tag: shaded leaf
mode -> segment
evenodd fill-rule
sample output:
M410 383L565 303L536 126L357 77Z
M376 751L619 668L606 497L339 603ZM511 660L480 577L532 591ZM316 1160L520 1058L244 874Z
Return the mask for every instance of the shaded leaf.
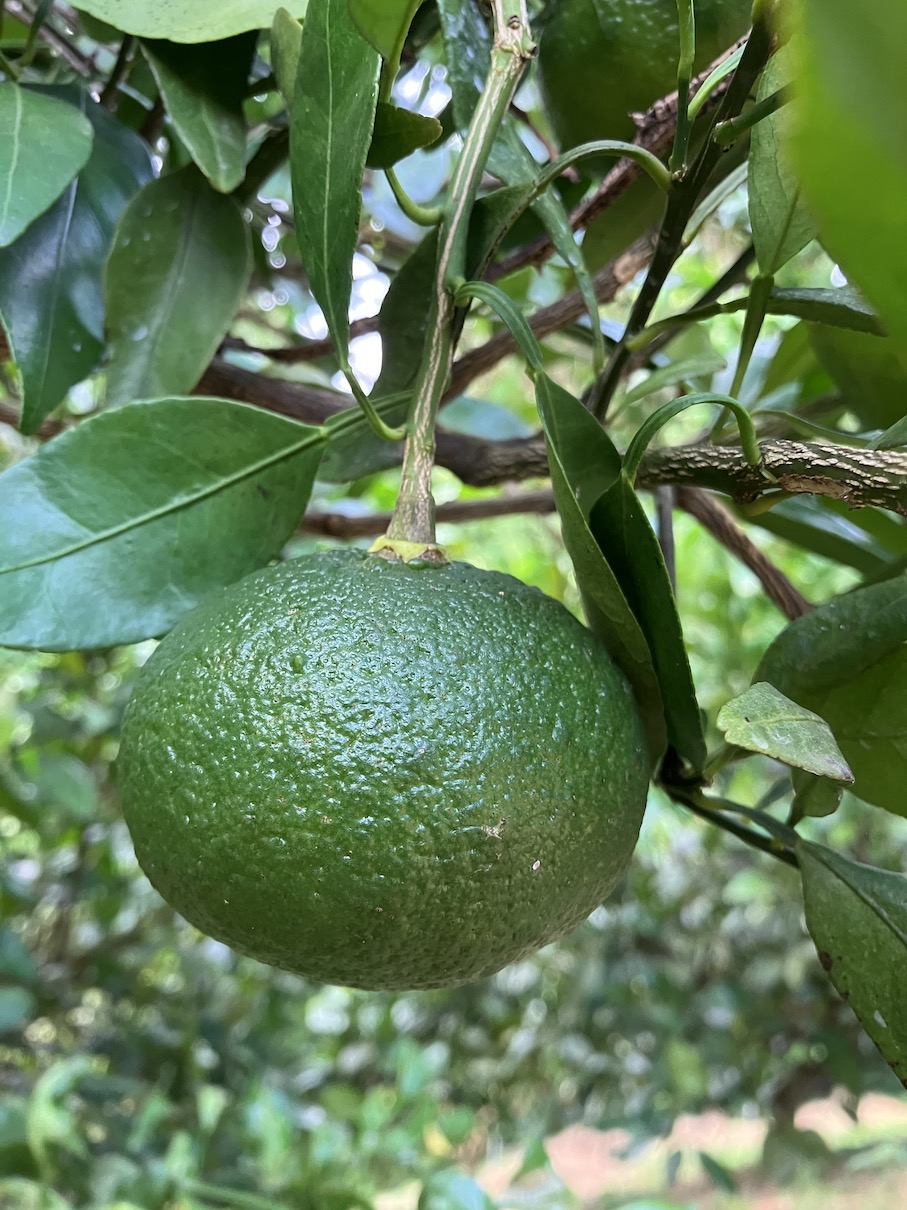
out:
M755 679L769 681L787 695L825 719L854 775L853 792L862 799L900 815L907 815L907 649L907 576L903 573L839 597L786 627L764 654Z
M620 475L620 458L603 429L576 399L541 372L535 378L537 399L548 448L552 485L567 549L571 557L591 629L599 636L632 685L641 710L654 761L660 757L666 742L663 705L653 662L646 637L592 529L590 519L595 504Z
M59 197L88 159L92 148L93 132L91 124L79 110L48 95L5 82L0 84L0 247L10 244Z
M702 377L708 377L726 366L725 358L714 352L696 355L673 362L649 373L640 383L625 393L620 400L621 406L638 401L659 390L687 382Z
M74 7L106 22L125 33L150 38L164 38L183 43L203 43L225 38L250 30L269 28L278 8L285 7L294 17L302 17L306 12L307 0L284 0L283 6L278 0L216 0L170 0L165 4L150 4L145 0L76 0Z
M304 510L324 441L323 431L230 400L196 398L158 400L101 414L59 436L0 476L0 644L54 650L102 647L161 635L207 594L261 566L278 553Z
M817 325L810 328L810 341L819 361L838 387L843 401L866 429L887 429L907 414L907 372L898 357L892 339Z
M903 1085L907 1088L907 879L903 875L856 863L822 846L801 842L798 847L807 925L824 968Z
M870 448L879 450L903 448L907 443L907 415L896 422L871 443Z
M219 346L243 297L251 269L250 237L237 203L213 190L193 165L182 170L150 183L130 202L118 227L105 274L105 296L108 326L107 400L114 404L189 392L194 387Z
M245 174L246 126L243 107L250 70L258 35L254 31L219 41L208 41L199 45L187 45L165 40L146 40L142 45L157 82L170 119L193 160L218 191L229 192L238 186Z
M753 680L768 681L799 702L803 693L815 693L832 688L854 677L900 647L907 639L907 575L902 574L840 596L789 624L777 637L764 654Z
M857 7L848 0L801 0L797 8L802 32L796 75L799 96L793 149L807 201L819 224L822 241L871 301L896 343L899 355L907 360L907 242L904 238L903 198L907 193L907 94L903 85L907 59L907 7L899 0L875 0Z
M360 33L386 60L396 64L408 29L422 0L347 0L351 17Z
M620 475L593 506L589 518L590 527L646 637L660 688L669 745L698 773L703 770L706 758L706 746L702 721L673 592L661 549L637 494L624 476Z
M360 187L374 124L380 57L353 26L345 0L323 0L312 5L304 24L295 91L291 108L291 162L296 233L312 292L323 311L342 367L348 363L349 335L349 306L352 284L352 262L357 243L361 202Z
M881 542L864 527L872 522L872 513L878 512L886 529L893 516L872 509L849 510L847 515L838 514L832 502L803 495L782 502L765 512L753 515L741 514L741 519L748 524L757 526L805 549L855 569L868 577L880 573L889 565L891 557L887 543ZM907 527L897 527L905 529L900 541L907 544Z
M275 14L270 35L270 51L272 67L280 91L287 103L291 101L294 93L302 35L302 24L285 8L279 8Z
M21 381L23 402L21 429L33 433L47 414L60 403L70 387L90 374L98 365L103 348L102 272L116 225L129 199L153 176L150 151L138 135L123 126L84 92L69 87L48 89L45 94L72 103L90 122L95 133L92 151L87 163L53 206L35 221L15 243L0 251L0 311Z
M774 289L767 305L767 314L794 316L832 327L880 335L884 332L876 313L857 292L845 287L791 287Z
M835 812L840 804L844 788L841 783L832 781L825 777L818 777L795 768L792 772L792 784L794 792L790 822L794 824L805 817L825 817Z
M391 167L418 149L429 146L438 140L442 132L441 123L435 118L426 116L380 101L376 108L375 125L367 159L368 167L383 168Z
M799 184L788 162L786 142L791 121L789 105L782 107L755 125L752 131L748 173L749 215L757 261L762 274L771 277L816 236L813 220L801 204ZM757 101L765 100L790 83L793 72L791 46L781 48L770 60L763 74L757 94Z
M725 704L718 713L717 724L728 743L751 752L757 752L820 777L851 784L853 776L842 756L828 725L822 718L798 705L771 685L764 682L755 682L742 694Z

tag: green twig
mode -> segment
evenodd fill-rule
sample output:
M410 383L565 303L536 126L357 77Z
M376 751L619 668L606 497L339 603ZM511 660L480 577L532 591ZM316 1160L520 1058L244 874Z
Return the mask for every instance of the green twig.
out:
M133 36L127 34L122 39L114 66L108 79L100 95L100 104L109 111L113 111L116 107L116 102L119 89L130 68L136 41Z
M753 105L749 110L735 118L724 121L715 126L712 139L723 148L731 146L739 137L761 121L773 114L790 99L789 89L782 88Z
M10 61L4 53L0 50L0 71L4 72L11 80L16 81L20 78L19 68Z
M394 428L387 425L378 413L373 403L363 390L351 369L347 368L342 372L367 422L375 434L381 439L392 442L403 440L407 434L406 427Z
M494 0L495 35L490 72L471 121L450 184L440 234L435 283L427 330L428 335L414 390L399 495L387 536L393 542L435 545L435 527L431 480L435 449L435 424L438 408L449 377L454 339L455 291L465 278L466 241L473 204L492 145L527 61L534 53L524 0Z
M397 202L405 216L417 225L429 228L436 227L442 221L443 213L439 207L426 207L412 199L406 192L393 168L389 167L384 170L386 178Z
M670 166L673 173L680 173L686 164L692 126L689 111L690 84L692 79L695 54L695 13L692 0L677 0L679 31L679 51L677 77L678 106L674 145L670 160Z
M622 472L633 486L643 455L653 437L669 420L690 407L705 404L719 404L733 414L738 424L741 441L741 449L747 464L754 467L761 467L762 457L754 424L748 410L735 399L730 396L711 393L699 393L679 398L664 405L646 419L632 439L624 457Z
M797 869L799 864L795 851L790 845L796 842L796 834L790 828L764 813L723 799L710 799L699 791L666 785L661 786L673 801L687 808L710 823L730 833L748 845ZM773 835L763 835L729 817L726 812L745 815Z

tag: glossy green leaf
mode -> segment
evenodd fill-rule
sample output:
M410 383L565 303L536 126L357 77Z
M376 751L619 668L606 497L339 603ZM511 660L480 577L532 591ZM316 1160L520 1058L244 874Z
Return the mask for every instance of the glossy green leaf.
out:
M823 967L903 1085L907 1088L907 876L851 861L822 846L803 842L798 845L807 926L814 942Z
M21 381L23 402L21 429L28 434L36 431L44 417L61 402L69 388L90 374L98 365L103 349L102 271L118 221L128 201L153 175L148 146L83 92L69 87L49 89L46 95L70 102L89 119L95 133L92 151L87 163L53 206L37 219L14 244L0 251L0 312Z
M769 682L802 703L801 694L813 694L832 689L865 671L882 658L898 650L907 640L907 574L900 574L884 581L861 588L838 597L789 624L777 637L764 654L754 679Z
M347 0L351 17L360 33L381 55L384 59L394 63L398 60L405 37L414 16L422 0Z
M552 484L566 547L571 557L591 628L602 640L634 688L641 710L654 762L662 755L666 741L663 704L653 661L645 635L592 528L591 515L595 504L620 476L620 459L605 432L580 402L542 373L535 375L536 395L547 443Z
M145 398L187 393L195 386L226 333L245 292L251 269L251 254L248 231L236 201L215 192L193 165L148 184L129 204L118 227L105 274L105 296L108 332L107 403L119 404Z
M814 222L801 203L799 184L788 161L787 141L791 120L790 105L785 105L755 125L752 131L748 173L748 200L753 242L759 267L763 275L772 276L815 237ZM772 57L763 74L756 101L763 101L790 84L794 67L789 44Z
M250 30L270 28L277 8L284 7L295 17L303 17L306 11L307 0L252 0L169 0L165 3L150 3L146 0L76 0L73 7L90 14L126 33L149 38L163 38L182 43L203 43L226 38Z
M820 717L789 699L772 685L764 682L755 682L742 694L728 702L718 711L717 724L727 743L751 752L763 754L788 765L834 781L852 783L853 776L837 745L828 724Z
M810 341L819 361L838 387L843 401L865 428L887 429L907 414L907 372L898 357L892 339L817 325L810 328Z
M883 330L875 312L858 293L848 288L800 287L778 288L773 291L767 307L767 314L793 316L837 328L881 335Z
M287 104L291 101L294 93L302 35L302 24L285 8L279 8L275 14L271 29L270 40L270 51L272 68L280 90Z
M853 792L859 797L896 814L907 816L907 633L907 574L901 574L841 596L789 625L766 651L754 679L768 681L801 705L818 713L828 724L854 776Z
M0 84L0 247L10 244L40 215L52 205L87 161L92 148L93 128L87 118L75 107L45 94L6 81Z
M907 415L896 422L871 443L870 448L879 450L904 448L907 444Z
M197 45L186 45L164 40L146 40L143 49L157 81L169 118L193 160L217 190L228 193L238 186L245 174L246 142L246 125L243 108L251 66L258 35L253 32Z
M798 496L782 502L771 509L751 516L744 512L739 515L746 524L757 526L802 548L857 570L863 575L872 576L884 571L891 561L892 554L888 547L863 527L872 520L866 514L873 510L850 510L849 515L840 515L827 499L820 500L807 496ZM901 539L907 543L907 526ZM881 514L887 521L891 519L891 514Z
M342 367L348 362L349 336L348 312L352 285L352 263L358 237L361 202L360 187L374 124L380 57L359 33L350 18L346 0L319 0L312 4L304 25L295 92L291 108L291 160L296 233L312 292L323 311Z
M806 199L818 222L823 243L876 308L907 366L907 241L904 237L903 197L907 196L907 92L903 86L907 67L907 8L901 0L869 0L857 6L850 0L798 0L796 11L802 33L796 73L799 94L793 148Z
M368 166L374 168L386 168L392 166L416 150L429 146L438 140L442 132L441 123L435 118L426 116L380 101L376 110L375 125L367 159Z
M13 647L66 650L133 642L163 633L207 594L265 564L281 550L305 507L324 442L323 431L233 401L190 397L147 402L101 414L67 431L0 476L0 643Z

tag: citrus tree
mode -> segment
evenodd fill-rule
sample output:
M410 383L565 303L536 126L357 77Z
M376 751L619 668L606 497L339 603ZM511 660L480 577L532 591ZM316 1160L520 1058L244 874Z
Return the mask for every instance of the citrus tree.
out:
M143 673L127 719L120 777L139 856L153 882L189 919L248 954L324 980L369 987L442 986L488 974L576 925L621 877L638 830L645 781L657 810L668 804L799 878L815 958L901 1082L907 1079L907 897L891 843L864 843L881 814L904 817L905 639L907 306L903 295L906 18L895 0L874 0L855 16L843 0L741 4L576 0L566 3L316 0L284 8L258 1L157 5L89 1L6 14L0 33L0 317L5 335L2 419L20 431L0 483L0 641L8 648L116 659L115 649L169 634ZM687 659L702 608L695 595L697 549L673 534L682 513L747 566L789 623L763 651L745 692L702 693ZM435 522L556 510L589 629L511 580L450 563ZM817 602L762 551L765 532L837 566L840 594ZM371 550L274 564L298 531L377 539ZM502 365L522 383L522 401L507 412L483 399L487 373ZM389 514L354 509L382 472L400 466ZM474 490L435 508L435 469ZM833 831L843 792L865 823ZM682 278L695 255L707 279Z

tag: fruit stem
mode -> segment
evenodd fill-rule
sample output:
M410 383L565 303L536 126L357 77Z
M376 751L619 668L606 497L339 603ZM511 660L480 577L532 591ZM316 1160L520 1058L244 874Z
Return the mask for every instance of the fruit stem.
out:
M494 0L495 34L490 71L468 129L449 189L441 225L434 291L423 358L415 385L403 462L401 488L387 535L390 540L435 544L435 511L431 488L431 477L435 451L435 424L440 401L449 378L454 340L455 293L465 276L466 239L472 207L491 148L526 63L535 54L526 11L526 0Z
M677 75L678 109L674 145L670 160L670 168L673 173L680 173L685 166L689 147L691 124L689 113L690 85L692 77L695 55L695 14L692 0L677 0L679 32L679 51Z

